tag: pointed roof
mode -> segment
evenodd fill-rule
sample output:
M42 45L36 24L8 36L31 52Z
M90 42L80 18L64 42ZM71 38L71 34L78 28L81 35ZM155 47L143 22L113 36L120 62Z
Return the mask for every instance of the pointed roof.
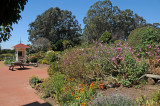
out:
M30 48L30 47L21 43L18 44L12 47L15 48Z

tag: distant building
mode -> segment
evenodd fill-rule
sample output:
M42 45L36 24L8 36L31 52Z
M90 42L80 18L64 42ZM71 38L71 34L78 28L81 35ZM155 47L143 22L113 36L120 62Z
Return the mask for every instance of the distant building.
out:
M28 47L30 46L25 45L20 42L20 43L12 47L16 50L16 61L21 61L26 62L26 49L31 47Z

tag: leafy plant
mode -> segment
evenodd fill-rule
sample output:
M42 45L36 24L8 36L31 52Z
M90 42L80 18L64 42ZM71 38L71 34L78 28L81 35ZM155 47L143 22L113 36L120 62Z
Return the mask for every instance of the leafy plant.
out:
M98 41L101 42L105 43L109 43L111 39L111 33L107 32L104 32L101 36Z
M34 76L34 75L30 78L29 83L30 84L32 88L37 84L43 82L37 77L39 76Z

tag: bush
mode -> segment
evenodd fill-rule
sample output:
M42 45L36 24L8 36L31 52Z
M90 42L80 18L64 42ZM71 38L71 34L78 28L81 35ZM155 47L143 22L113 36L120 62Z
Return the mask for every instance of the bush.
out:
M68 40L64 40L63 43L63 48L65 49L69 48L73 46L73 43L72 42Z
M63 41L65 40L59 40L54 44L52 44L52 49L55 51L63 51L64 50L63 45Z
M138 28L132 31L128 37L128 38L127 40L130 46L135 46L133 47L141 46L143 44L148 44L157 43L157 45L160 41L160 34L159 30L156 29L151 27L144 27L142 28Z
M95 49L94 48L90 48L86 47L87 48L79 49L73 49L64 51L63 55L60 57L60 61L57 63L61 69L60 72L64 74L69 77L76 78L74 79L80 80L86 82L87 82L92 79L96 79L96 77L100 77L101 75L101 71L102 71L100 67L101 67L95 59L94 61L94 55L91 53L89 52L92 51L94 53L96 52L91 50Z
M130 87L132 83L133 84L135 82L137 82L140 77L148 71L148 67L149 67L147 63L146 64L142 58L141 61L138 62L137 60L130 56L125 56L123 63L124 65L119 66L119 71L120 71L118 76L120 77L122 85L128 87Z
M48 51L45 56L43 60L45 60L46 63L49 64L57 60L58 58L58 53L56 53L53 51Z
M37 57L31 57L31 59L29 61L33 63L37 63L38 59Z
M32 88L37 84L43 82L37 77L39 76L32 76L29 81L29 85L30 84Z
M104 32L101 36L98 41L100 42L109 43L111 40L111 33L107 32Z
M52 75L60 70L60 68L58 64L58 61L54 61L56 62L52 62L49 67L48 70L47 70L49 75L52 76Z
M64 75L58 72L55 72L53 76L49 77L49 79L45 81L45 82L41 84L41 88L42 88L45 94L45 97L56 97L54 98L59 99L59 97L61 93L63 90L62 89L64 88L65 84Z

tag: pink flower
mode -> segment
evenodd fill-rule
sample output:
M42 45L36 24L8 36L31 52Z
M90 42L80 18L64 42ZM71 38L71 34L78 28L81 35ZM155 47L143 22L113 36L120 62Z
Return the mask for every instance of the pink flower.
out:
M105 47L104 45L102 48L102 51Z
M151 47L152 46L149 46L149 50Z
M113 56L112 61L115 60L115 56L114 58Z
M138 61L139 61L139 58L135 59Z
M55 62L58 63L59 63L59 61Z
M119 57L120 61L123 57L121 56Z
M119 55L117 55L116 58L119 58Z

